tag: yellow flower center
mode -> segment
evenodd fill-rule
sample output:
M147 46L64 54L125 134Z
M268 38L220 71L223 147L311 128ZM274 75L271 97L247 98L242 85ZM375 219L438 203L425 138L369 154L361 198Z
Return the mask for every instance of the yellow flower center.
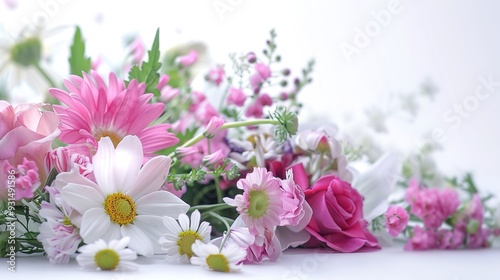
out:
M216 271L225 272L229 272L230 270L229 264L226 258L223 254L211 254L206 258L206 262L209 267L210 268Z
M112 131L106 131L108 130L100 131L102 130L95 132L95 135L94 135L97 142L102 138L105 137L109 137L113 144L115 148L116 148L119 143L121 142L122 138L121 136L120 136L116 133Z
M66 216L65 216L62 222L62 224L68 226L72 226L71 220Z
M108 249L104 249L97 252L94 258L94 260L97 266L102 270L115 270L118 265L120 260L119 256L114 250Z
M268 195L264 192L266 191L258 190L251 190L249 194L249 198L248 215L253 218L259 218L263 216L266 212L268 208L269 204L269 200Z
M114 193L107 196L104 202L104 207L106 212L110 218L112 222L122 225L128 224L133 222L136 215L136 206L130 196L120 193Z
M202 240L201 236L196 232L191 230L187 230L180 233L179 234L179 238L177 242L177 245L179 249L179 254L182 255L186 255L190 259L193 255L194 254L191 248L195 241L198 240Z

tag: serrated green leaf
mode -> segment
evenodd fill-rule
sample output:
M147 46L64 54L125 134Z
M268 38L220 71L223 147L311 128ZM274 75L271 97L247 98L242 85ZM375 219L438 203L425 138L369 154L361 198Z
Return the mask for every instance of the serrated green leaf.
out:
M85 43L81 33L80 27L76 27L76 29L73 40L73 43L70 48L70 56L68 60L70 65L70 73L74 75L82 76L82 72L88 73L91 68L91 59L85 56Z
M158 61L160 60L159 41L159 28L157 30L153 44L151 48L148 52L148 61L142 63L140 67L136 65L132 67L129 73L129 81L135 79L140 83L142 82L146 83L146 92L152 93L156 96L160 96L160 91L156 87L159 81L159 71L162 64Z

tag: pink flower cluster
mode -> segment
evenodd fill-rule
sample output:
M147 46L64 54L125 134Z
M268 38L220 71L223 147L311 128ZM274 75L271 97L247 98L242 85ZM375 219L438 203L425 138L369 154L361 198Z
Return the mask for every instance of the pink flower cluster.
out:
M416 180L411 180L406 193L406 200L410 205L411 213L423 221L423 226L417 225L413 231L413 235L405 246L405 250L448 249L456 249L464 246L467 248L475 248L488 247L491 231L484 226L484 209L481 200L476 193L464 207L459 208L460 202L457 191L450 188L442 190L420 186Z

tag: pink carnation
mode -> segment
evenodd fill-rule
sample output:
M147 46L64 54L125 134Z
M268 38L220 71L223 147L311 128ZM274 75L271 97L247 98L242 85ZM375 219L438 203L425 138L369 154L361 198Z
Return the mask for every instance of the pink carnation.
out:
M395 237L401 233L405 228L409 220L409 216L405 209L399 206L391 205L388 209L385 214L385 224L386 228L391 236Z

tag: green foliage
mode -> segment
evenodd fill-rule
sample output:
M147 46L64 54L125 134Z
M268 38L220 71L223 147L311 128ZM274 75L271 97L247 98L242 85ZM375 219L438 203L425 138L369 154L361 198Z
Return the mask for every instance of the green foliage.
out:
M74 75L82 76L82 72L88 73L91 68L91 59L85 56L85 43L81 33L80 27L76 27L76 29L73 40L73 43L70 48L70 55L69 59L70 69L70 73Z
M158 61L160 60L159 41L159 29L157 29L154 41L150 51L148 51L148 61L142 63L140 67L136 65L132 67L129 73L129 81L135 79L140 83L142 82L146 83L146 92L152 93L156 96L160 96L160 91L156 87L158 84L160 75L158 74L162 64Z

